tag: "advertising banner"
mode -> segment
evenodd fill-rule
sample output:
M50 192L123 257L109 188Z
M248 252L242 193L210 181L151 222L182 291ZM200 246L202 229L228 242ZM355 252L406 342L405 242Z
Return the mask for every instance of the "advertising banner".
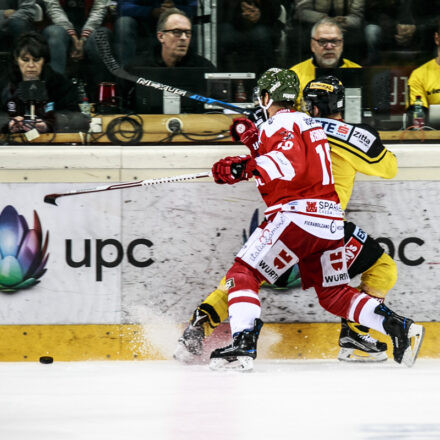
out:
M188 320L193 310L216 286L226 272L247 236L263 218L264 207L253 182L243 182L233 186L215 185L211 181L169 184L61 198L58 207L42 203L45 194L84 188L97 185L61 183L1 184L0 207L0 324L112 324L145 322L151 319L166 319L177 323ZM440 182L404 181L391 182L362 181L357 183L347 214L348 218L381 242L383 246L397 261L399 280L385 300L396 311L420 321L439 320L440 306L437 298L440 287L439 267L440 261L440 211L437 200L440 189ZM302 291L297 282L292 289L280 290L266 287L261 290L263 319L268 322L335 322L339 320L320 308L313 290ZM355 286L360 280L351 280Z
M102 268L97 253L97 248L104 247L100 253L109 260L113 259L114 247L104 245L106 240L121 240L121 192L106 193L106 197L89 196L63 199L58 207L43 203L44 194L83 188L88 184L25 184L12 183L0 185L0 251L2 259L0 263L0 324L119 324L121 317L120 292L121 288L121 270L113 270L106 274L106 283L96 282ZM25 281L37 277L26 286L20 285L20 281ZM33 268L41 266L44 259L45 263L38 274ZM36 222L40 225L41 233L36 232Z

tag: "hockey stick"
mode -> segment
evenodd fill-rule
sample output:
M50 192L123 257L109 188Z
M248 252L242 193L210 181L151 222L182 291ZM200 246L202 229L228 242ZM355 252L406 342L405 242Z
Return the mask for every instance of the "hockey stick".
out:
M155 89L169 92L184 97L208 104L213 104L245 115L248 117L254 113L250 110L246 109L225 102L210 98L171 86L162 84L127 72L121 67L114 57L108 40L105 34L102 30L95 30L95 38L101 59L109 71L114 75L118 77L138 84L142 86L155 88Z
M49 194L44 197L44 202L50 204L57 206L56 200L61 197L106 191L112 190L116 190L135 187L155 185L156 184L177 182L202 178L209 177L213 174L209 171L192 174L180 175L172 177L155 178L151 179L123 183L105 186L100 186L88 189L74 190L64 193L57 193Z

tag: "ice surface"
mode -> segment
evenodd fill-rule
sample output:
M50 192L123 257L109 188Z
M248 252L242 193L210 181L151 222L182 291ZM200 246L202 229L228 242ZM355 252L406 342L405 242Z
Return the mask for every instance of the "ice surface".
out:
M55 362L49 365L34 363L0 363L0 439L15 440L35 439L54 440L110 440L117 439L186 440L287 439L292 440L371 439L410 439L415 440L440 439L440 360L419 359L412 369L400 366L391 361L375 365L342 363L337 361L266 361L257 359L252 373L226 372L211 372L206 365L185 366L173 361L95 362Z

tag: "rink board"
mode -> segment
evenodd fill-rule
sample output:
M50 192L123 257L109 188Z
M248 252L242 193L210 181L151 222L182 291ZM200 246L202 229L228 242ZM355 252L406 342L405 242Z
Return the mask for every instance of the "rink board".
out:
M257 225L263 218L263 205L253 182L243 182L235 186L218 185L208 182L163 184L145 190L136 188L60 199L58 208L42 202L45 193L84 188L84 184L0 184L0 209L10 205L33 227L34 210L38 215L44 235L49 237L47 271L34 286L14 292L0 292L0 325L37 325L144 324L157 317L179 323L187 321L195 308L216 286L229 268L245 237L250 235L253 219ZM380 241L395 259L398 270L398 281L387 297L387 304L400 314L422 322L437 321L440 315L438 296L440 289L440 205L438 201L440 181L362 181L357 184L346 216ZM338 322L338 318L331 315L320 306L313 290L304 292L298 287L286 291L261 289L262 320L266 322ZM358 285L360 280L354 279L353 284Z
M41 356L52 356L55 361L116 360L162 360L171 359L183 326L165 322L156 322L148 325L62 325L0 326L0 362L38 361ZM338 343L340 325L335 323L296 323L282 324L266 323L263 328L259 341L258 352L258 359L336 359L339 350ZM426 335L418 357L431 358L440 358L440 323L425 322ZM201 362L206 362L211 351L230 342L229 326L225 323L220 326L206 343ZM388 343L388 356L392 359L391 340L381 334L372 330L372 335L383 341Z
M234 186L216 185L210 180L108 192L61 199L59 208L43 203L43 195L115 182L204 171L219 157L236 154L237 147L226 155L227 147L197 146L190 151L182 147L111 147L105 148L50 149L45 155L34 149L3 148L1 152L4 166L0 174L4 183L0 183L0 211L9 204L32 225L33 211L38 214L44 234L49 234L47 271L35 286L12 293L0 292L0 361L33 361L44 355L53 355L57 360L118 359L170 359L177 339L195 307L212 291L225 273L250 230L253 216L262 221L263 205L253 182L243 182ZM440 292L440 206L437 201L440 190L440 158L438 147L417 145L412 148L398 147L399 175L392 181L376 180L364 177L356 184L347 216L380 241L395 259L399 274L398 282L386 298L387 304L397 312L426 324L427 333L420 357L440 357L439 340ZM296 359L335 358L338 350L339 319L324 311L319 305L314 292L296 288L285 291L261 289L262 317L266 323L259 348L259 357ZM227 340L224 328L208 347Z

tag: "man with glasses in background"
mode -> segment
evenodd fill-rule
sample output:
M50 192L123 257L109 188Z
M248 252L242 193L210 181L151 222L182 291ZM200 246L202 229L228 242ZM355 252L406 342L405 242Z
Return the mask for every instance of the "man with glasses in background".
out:
M117 18L114 24L114 46L115 54L118 60L124 67L131 64L138 53L148 52L156 41L156 35L157 23L160 15L167 10L173 8L177 8L185 12L189 18L193 17L197 11L197 3L192 0L151 0L147 1L129 0L118 0L116 3L116 14Z
M334 18L329 17L325 17L314 25L311 31L311 38L310 45L312 57L289 68L296 73L300 82L300 92L296 104L296 108L300 109L303 88L312 80L316 78L316 68L330 69L341 68L360 68L360 65L342 57L344 45L343 35L343 31L340 25Z
M146 54L139 55L125 68L130 72L143 76L155 81L204 95L204 87L202 74L206 72L215 72L216 68L209 60L198 54L191 48L192 26L191 21L184 11L174 8L170 8L162 12L158 19L156 33L156 45ZM139 113L169 113L170 109L160 108L162 104L158 104L158 97L151 96L152 91L148 92L143 86L140 90L130 82L122 82L121 87L124 105L128 108L132 108ZM181 112L198 113L202 111L203 104L193 102L192 107L186 99L183 103L186 108L180 107L180 110L173 108L173 112Z
M152 52L148 53L147 58L144 57L136 63L152 67L208 67L215 71L214 65L207 59L194 52L190 46L192 34L192 24L185 12L175 8L171 8L166 10L159 16L156 35L159 43Z

